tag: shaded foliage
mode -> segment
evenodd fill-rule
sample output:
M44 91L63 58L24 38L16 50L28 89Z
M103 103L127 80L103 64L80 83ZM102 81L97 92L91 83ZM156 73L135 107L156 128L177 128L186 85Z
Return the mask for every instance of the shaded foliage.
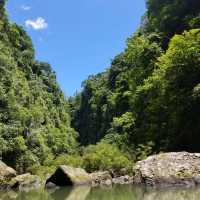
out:
M124 151L129 152L133 159L141 159L154 152L186 150L191 151L200 151L198 143L200 138L198 133L200 129L198 116L199 110L200 78L199 69L199 52L200 48L199 44L200 12L200 2L195 0L147 0L147 11L144 16L141 26L136 33L127 40L127 45L124 51L119 55L115 57L110 66L106 71L95 76L90 77L84 83L82 92L71 99L71 103L73 112L72 119L73 125L80 135L79 140L83 145L94 144L102 140L111 144L114 144Z

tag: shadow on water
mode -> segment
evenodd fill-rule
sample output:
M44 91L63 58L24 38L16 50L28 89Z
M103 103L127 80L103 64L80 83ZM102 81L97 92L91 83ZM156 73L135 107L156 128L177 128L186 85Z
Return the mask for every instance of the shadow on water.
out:
M53 191L47 191L43 189L27 192L16 192L12 191L6 192L0 192L0 200L200 200L200 188L182 188L160 189L158 190L132 186L116 186L112 188L103 188L97 187L99 188L79 187L73 188L67 187L63 188Z

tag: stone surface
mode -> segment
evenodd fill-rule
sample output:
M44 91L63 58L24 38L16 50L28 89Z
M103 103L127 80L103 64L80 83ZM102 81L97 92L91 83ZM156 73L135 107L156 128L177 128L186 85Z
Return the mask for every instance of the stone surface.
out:
M59 188L57 185L51 182L47 182L49 183L46 183L45 188L48 189L52 189Z
M92 186L95 187L100 185L112 185L112 178L109 172L107 171L103 171L105 172L99 172L91 173L90 176L92 180ZM108 183L109 181L109 184Z
M55 173L51 175L49 179L47 179L46 184L47 186L48 182L50 182L58 186L68 186L86 185L90 185L92 182L90 175L83 169L79 168L75 168L63 165L62 165L58 167L58 168L55 172Z
M28 173L27 174L19 175L12 179L9 184L9 188L12 189L16 189L21 191L25 191L39 188L41 187L41 181L39 177L34 175L32 175Z
M108 186L106 187L112 186L112 182L113 184L112 180L108 179L104 181L101 181L100 185L103 186Z
M9 167L4 163L1 161L0 162L0 189L3 189L7 187L8 183L12 178L16 176L16 171L10 167Z
M131 177L127 175L125 176L123 176L115 178L112 179L114 185L115 184L123 185L128 184L132 184L133 182L133 177Z
M200 184L200 154L196 153L177 152L175 153L165 153L148 157L146 160L141 161L137 162L134 168L135 175L134 178L134 183L145 184L145 185L154 186L164 187L169 186L192 186Z

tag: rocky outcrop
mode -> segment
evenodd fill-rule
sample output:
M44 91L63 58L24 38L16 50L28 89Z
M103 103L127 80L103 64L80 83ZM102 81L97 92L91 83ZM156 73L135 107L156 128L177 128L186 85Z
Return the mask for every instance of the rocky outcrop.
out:
M9 184L9 188L12 189L16 189L20 191L24 191L40 188L41 186L41 181L39 177L34 175L32 175L28 173L27 174L19 175L12 179Z
M110 172L106 171L103 172L99 172L91 173L90 175L92 179L92 185L93 187L100 186L111 186L115 184L122 185L128 184L132 184L133 182L133 177L128 176L128 175L111 178L113 177L111 176Z
M118 177L112 179L113 184L125 185L128 184L133 184L133 177L127 176L129 175L127 175Z
M54 184L57 186L69 186L86 185L90 185L92 182L90 175L83 169L79 168L74 168L69 166L61 165L61 167L60 165L52 176L46 181L46 185L49 185L49 183Z
M92 180L92 186L95 187L101 185L109 186L112 185L112 178L109 172L107 171L103 171L105 172L95 172L90 174L90 176Z
M137 162L134 168L135 175L134 179L134 183L141 183L150 186L157 186L161 187L170 186L192 186L200 184L200 154L196 153L178 152L176 153L165 153L148 157L146 160L141 161Z
M0 162L0 189L13 189L22 191L23 190L28 190L35 189L41 187L41 182L38 176L34 176L30 174L17 175L16 171L12 168L7 166L6 164L1 161Z
M8 185L8 183L12 178L16 176L16 171L10 167L9 167L4 163L1 161L0 162L0 189L5 189Z

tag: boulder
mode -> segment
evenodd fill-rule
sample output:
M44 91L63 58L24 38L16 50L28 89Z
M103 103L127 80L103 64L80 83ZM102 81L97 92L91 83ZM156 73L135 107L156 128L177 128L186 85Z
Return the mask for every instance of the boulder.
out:
M127 175L126 176L116 177L118 178L113 178L112 182L113 180L113 184L125 185L126 184L132 184L133 182L133 177L131 177Z
M171 153L164 153L157 155L151 156L144 160L137 162L134 168L134 172L135 174L134 179L134 183L144 184L150 186L157 186L161 187L170 186L192 186L200 184L200 153L176 152Z
M41 186L41 181L39 177L35 175L32 175L28 173L27 174L19 175L12 179L9 184L9 188L11 189L15 189L20 191L24 191L40 188Z
M57 170L50 176L51 177L47 179L46 184L47 186L49 182L50 182L58 186L69 186L86 185L90 185L92 181L90 175L83 169L79 168L75 168L68 166L62 165L57 168Z
M1 160L0 162L0 189L5 189L7 187L8 183L12 178L16 176L16 172L13 168L9 167L4 163Z
M110 185L108 186L112 185L112 178L109 172L107 171L103 171L105 172L99 172L91 173L90 176L92 180L92 186L95 187L101 185Z
M112 186L113 183L112 180L108 179L106 180L101 182L100 185L103 186L108 186L106 187Z

